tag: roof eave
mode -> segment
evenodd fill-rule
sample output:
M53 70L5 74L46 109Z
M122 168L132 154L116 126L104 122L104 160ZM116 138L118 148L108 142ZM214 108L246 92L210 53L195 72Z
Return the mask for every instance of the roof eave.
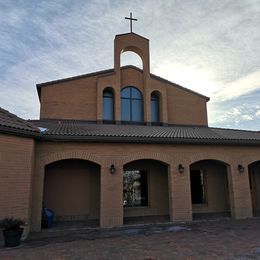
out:
M254 140L222 139L224 140L216 139L203 139L181 138L164 138L142 137L126 137L104 136L91 136L69 135L55 135L43 134L41 137L42 140L57 141L69 141L94 142L98 143L102 142L111 143L132 143L155 144L179 144L202 145L233 145L260 146L260 140Z
M41 100L41 88L47 86L54 85L52 84L57 84L69 81L76 80L89 77L96 76L100 76L103 74L109 74L114 73L115 70L113 69L108 69L106 70L98 71L71 77L66 78L62 79L55 80L47 82L40 83L36 84L37 91L40 102ZM155 79L171 85L173 86L189 92L196 95L206 99L207 103L210 99L210 98L206 96L194 91L177 84L161 77L154 74L150 73L150 76ZM140 72L143 72L143 70L139 68L132 65L128 65L121 67L122 71L124 69L131 68L136 70Z
M17 128L8 127L4 126L0 126L0 133L3 134L9 134L19 136L33 138L39 138L41 134L40 133L40 132L25 130Z
M145 37L133 32L128 32L130 33L124 33L115 35L115 38L120 37L122 37L128 35L134 35L145 40L149 42L149 39Z
M59 79L51 81L40 83L36 84L37 91L39 99L40 101L41 99L41 88L47 86L49 86L55 84L63 83L69 81L78 80L84 78L90 77L97 76L104 74L109 74L114 72L114 69L108 69L106 70L105 70L94 72L89 73L76 76L69 77L67 78Z

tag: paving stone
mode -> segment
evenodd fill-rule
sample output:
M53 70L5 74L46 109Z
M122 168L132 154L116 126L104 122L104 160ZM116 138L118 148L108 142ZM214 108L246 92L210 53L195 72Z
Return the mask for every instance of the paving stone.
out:
M87 259L96 260L138 259L142 260L167 259L189 259L193 260L200 259L233 259L235 260L260 259L260 218L240 220L227 219L214 221L199 221L178 225L166 224L168 225L151 225L140 227L133 227L109 229L77 230L60 232L53 234L40 233L33 236L26 241L22 242L21 246L14 248L8 248L0 247L0 259Z

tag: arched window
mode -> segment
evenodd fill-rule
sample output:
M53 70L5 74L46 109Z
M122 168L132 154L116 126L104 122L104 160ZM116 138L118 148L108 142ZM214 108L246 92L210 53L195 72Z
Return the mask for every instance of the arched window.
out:
M103 120L106 120L110 121L114 120L114 95L112 91L113 90L107 89L106 88L103 92Z
M157 94L153 93L151 95L151 122L154 123L159 123L160 121L159 104L159 98Z
M143 100L141 92L136 88L134 87L127 87L121 90L121 120L124 121L143 122Z

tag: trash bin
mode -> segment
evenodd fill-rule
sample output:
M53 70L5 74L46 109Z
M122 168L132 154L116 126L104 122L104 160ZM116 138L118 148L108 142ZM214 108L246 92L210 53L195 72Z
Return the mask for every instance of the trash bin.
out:
M55 217L54 211L51 210L51 209L44 207L42 211L42 227L45 228L49 228L53 226L54 222L54 215Z

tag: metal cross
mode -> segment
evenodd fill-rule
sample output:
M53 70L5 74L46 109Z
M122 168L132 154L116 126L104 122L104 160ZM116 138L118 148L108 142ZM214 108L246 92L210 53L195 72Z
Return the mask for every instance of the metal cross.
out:
M127 17L124 18L130 20L130 31L132 34L132 21L137 21L137 19L133 18L132 17L132 12L130 12L130 17L131 18Z

